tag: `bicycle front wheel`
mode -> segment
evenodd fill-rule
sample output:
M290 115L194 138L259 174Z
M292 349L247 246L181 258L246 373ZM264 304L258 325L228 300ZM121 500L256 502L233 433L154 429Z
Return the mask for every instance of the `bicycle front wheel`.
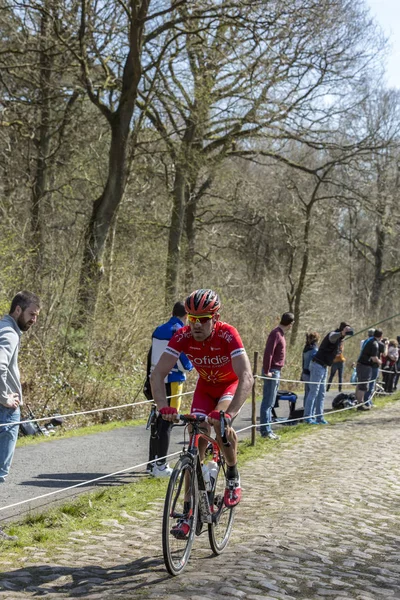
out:
M194 539L198 514L198 499L196 474L192 456L182 456L177 463L171 475L164 506L162 533L163 554L166 567L169 573L175 576L181 573L187 564L191 551Z
M234 514L235 508L227 508L224 503L224 495L226 483L224 464L222 459L211 496L210 501L213 513L213 522L208 525L209 542L212 550L215 555L221 554L227 546L232 530L234 519Z

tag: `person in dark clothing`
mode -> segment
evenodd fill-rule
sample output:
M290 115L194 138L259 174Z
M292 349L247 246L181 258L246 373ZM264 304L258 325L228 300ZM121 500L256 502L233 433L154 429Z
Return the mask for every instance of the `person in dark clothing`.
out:
M359 410L364 410L364 406L369 407L373 407L372 397L375 387L376 381L378 377L379 373L379 365L375 362L372 366L370 379L366 393L364 395L364 404L358 407ZM379 357L382 361L387 354L388 350L388 342L384 343L382 340L382 329L373 330L371 337L376 339L378 343L379 347ZM364 339L364 343L368 342Z
M146 470L155 477L168 477L172 473L172 469L164 458L168 453L172 423L165 421L160 414L152 425L149 446L149 462ZM171 318L165 323L156 328L152 335L152 345L150 351L150 376L173 335L180 329L186 325L187 319L187 313L183 302L179 301L174 304ZM184 382L186 378L185 371L191 371L194 367L185 354L181 353L178 361L167 375L165 383L165 388L169 406L174 407L179 411L182 395Z
M381 362L380 355L380 348L379 341L382 336L382 330L378 329L375 329L374 336L367 339L362 346L360 355L357 364L357 379L359 383L357 385L355 394L359 410L370 410L371 406L364 403L364 396L368 389L369 384L373 379L373 366L380 366Z
M338 349L332 365L330 370L330 374L328 382L327 391L329 391L331 384L336 373L338 373L338 378L339 382L338 389L340 393L342 390L343 374L344 370L345 358L343 352L343 339Z
M264 353L262 374L269 378L264 380L263 391L263 396L260 411L260 430L261 436L271 439L280 439L273 431L271 427L272 409L275 404L279 382L281 370L285 363L286 349L286 344L285 335L291 328L294 321L294 315L291 313L284 313L281 318L279 326L272 330L268 337Z
M327 334L322 341L318 350L311 362L310 371L310 391L307 397L304 414L304 422L310 424L328 424L323 415L326 386L327 368L331 366L343 339L348 335L353 335L354 331L346 322L342 322L338 329Z

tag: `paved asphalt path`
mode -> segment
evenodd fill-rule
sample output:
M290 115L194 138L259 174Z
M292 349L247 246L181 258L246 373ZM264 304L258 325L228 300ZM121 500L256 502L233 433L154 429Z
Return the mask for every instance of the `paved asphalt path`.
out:
M82 486L73 490L63 491L38 500L32 500L36 497L63 489L76 484L129 468L147 462L149 433L144 426L130 426L116 429L112 431L65 439L56 439L40 444L17 448L10 475L6 484L0 484L0 523L25 515L34 509L47 508L56 503L96 487L119 485L137 480L145 475L145 465L127 474L116 475L90 485ZM236 431L251 424L251 403L247 402L235 422ZM172 430L170 449L170 453L179 451L183 442L183 428L177 427ZM281 400L281 405L277 411L278 417L288 417L288 403ZM330 409L332 400L337 393L330 391L326 398L326 409ZM238 434L241 439L251 437L251 429ZM1 508L26 500L30 501L18 506L1 510ZM302 396L299 395L297 406L302 407ZM274 426L276 432L280 426ZM259 402L256 409L258 416Z

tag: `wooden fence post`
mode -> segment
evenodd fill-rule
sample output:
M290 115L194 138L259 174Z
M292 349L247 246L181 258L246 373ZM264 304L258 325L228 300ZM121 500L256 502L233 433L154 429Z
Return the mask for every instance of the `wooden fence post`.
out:
M254 446L256 441L256 417L257 419L256 410L256 390L255 392L257 378L256 380L255 376L257 375L258 363L258 353L256 350L254 353L253 372L254 380L252 390L252 424L253 426L251 432L251 445Z

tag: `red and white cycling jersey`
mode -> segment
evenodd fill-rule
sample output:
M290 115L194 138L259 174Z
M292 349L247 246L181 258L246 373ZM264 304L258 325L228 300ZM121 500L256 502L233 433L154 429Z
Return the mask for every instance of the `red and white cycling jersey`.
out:
M223 322L217 321L211 334L206 340L199 342L194 339L191 332L190 326L186 326L177 331L171 339L165 351L179 359L180 352L184 352L198 372L201 379L210 384L220 385L233 383L238 381L238 378L232 367L232 358L244 354L245 352L242 341L237 330L232 326Z

